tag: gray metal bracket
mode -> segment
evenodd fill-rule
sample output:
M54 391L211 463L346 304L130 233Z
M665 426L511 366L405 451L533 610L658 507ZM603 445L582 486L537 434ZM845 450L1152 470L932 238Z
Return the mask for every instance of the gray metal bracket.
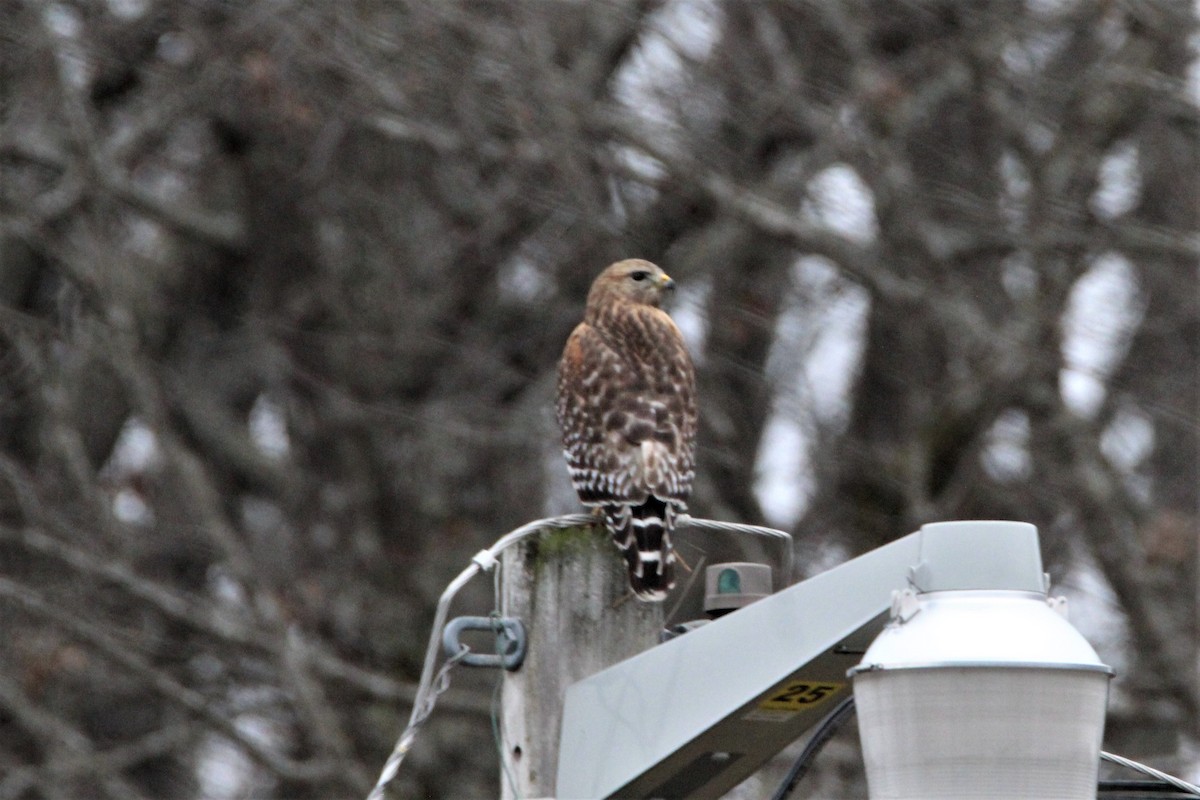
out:
M469 647L460 641L461 634L466 631L492 632L495 636L496 648L495 653L481 653L469 652L459 661L466 666L500 668L515 672L522 664L526 653L527 639L524 628L519 619L506 617L462 616L449 621L444 629L442 639L444 650L447 656L454 656L465 648L469 651Z

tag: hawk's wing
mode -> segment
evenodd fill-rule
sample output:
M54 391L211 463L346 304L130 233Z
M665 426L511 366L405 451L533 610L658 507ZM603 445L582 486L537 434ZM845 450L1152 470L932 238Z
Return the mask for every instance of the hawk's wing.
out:
M590 505L610 503L642 503L652 494L683 509L690 491L694 470L694 445L697 422L694 370L677 327L662 310L640 308L606 334L584 322L569 337L559 366L556 410L573 483L583 502Z

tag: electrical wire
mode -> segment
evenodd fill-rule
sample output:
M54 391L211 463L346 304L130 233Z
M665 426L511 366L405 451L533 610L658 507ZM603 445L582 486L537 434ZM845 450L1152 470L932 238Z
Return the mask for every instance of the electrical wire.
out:
M470 563L443 591L435 611L431 635L427 648L422 674L408 725L399 738L367 800L384 800L387 786L394 779L403 760L414 741L418 728L431 713L438 693L429 695L434 683L434 670L443 631L451 602L460 590L481 570L490 571L497 563L499 554L512 545L547 528L567 528L591 524L595 520L591 515L575 514L533 521L508 533L487 549L475 555ZM444 676L450 667L469 651L465 647L445 664L437 676Z
M504 673L501 669L497 675L490 705L490 714L491 728L498 758L503 776L509 787L512 797L516 800L522 800L514 775L509 763L509 756L503 736L502 689L504 685ZM495 649L497 653L503 652L503 628L501 622L501 581L503 566L502 561L493 572L493 609L490 615L496 640Z
M772 796L772 800L783 800L789 796L799 782L807 772L812 762L832 737L855 712L854 699L852 695L842 700L839 704L820 724L809 739L801 753L792 766L777 790Z
M1162 781L1179 790L1200 797L1200 786L1188 782L1170 775L1148 766L1124 757L1106 752L1101 752L1102 760L1134 770Z
M490 547L477 553L469 564L444 590L437 605L422 672L409 722L386 761L379 778L366 800L384 800L387 787L395 777L404 758L414 742L418 728L430 716L438 696L448 688L450 669L470 651L466 647L449 659L435 675L438 653L450 605L457 593L481 571L490 571L497 565L499 555L509 547L547 528L562 529L595 525L599 520L592 514L572 514L537 520L525 524L504 535ZM677 527L727 531L754 535L785 543L785 579L790 580L793 556L790 533L764 527L693 518L685 513L677 518Z
M504 683L503 672L497 675L490 706L490 722L494 741L503 776L509 787L512 797L521 800L521 796L516 781L509 764L509 759L503 739L502 730L502 722L501 693Z
M705 530L713 530L740 533L746 533L764 538L784 545L783 585L789 585L792 579L794 551L791 546L792 536L788 533L767 527L698 518L694 518L687 514L680 514L676 521L677 528L685 528L689 527Z
M449 673L471 650L464 644L461 650L445 662L431 681L425 696L418 694L409 723L397 742L382 771L379 779L369 795L369 800L384 800L387 785L393 780L403 759L414 743L418 729L431 714L438 696L449 688Z
M1133 800L1137 798L1164 798L1164 800L1200 800L1200 795L1189 792L1183 792L1167 783L1157 780L1102 780L1098 782L1097 797Z

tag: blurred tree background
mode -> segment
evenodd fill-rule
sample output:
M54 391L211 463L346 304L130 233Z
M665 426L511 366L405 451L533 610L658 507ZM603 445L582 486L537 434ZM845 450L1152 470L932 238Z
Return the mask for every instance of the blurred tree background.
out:
M1191 0L515 0L488 2L405 0L0 0L0 798L327 798L365 795L408 715L435 599L473 553L523 521L574 509L550 413L554 365L593 276L611 260L634 255L659 262L683 287L675 309L699 363L703 424L695 515L782 527L794 533L804 575L941 519L1006 517L1037 523L1054 581L1072 597L1083 628L1117 670L1105 748L1196 778L1200 765L1200 625L1197 588L1200 431L1200 158L1197 146L1197 9ZM401 772L397 797L494 797L498 772L488 713L493 676L458 676ZM853 756L834 753L800 796L862 796Z

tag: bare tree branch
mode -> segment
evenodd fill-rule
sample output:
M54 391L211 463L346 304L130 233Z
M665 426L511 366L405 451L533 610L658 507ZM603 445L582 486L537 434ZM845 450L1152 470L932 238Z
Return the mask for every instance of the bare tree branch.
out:
M95 648L101 655L146 681L167 700L202 718L215 729L237 743L254 759L280 777L296 780L309 780L336 775L335 767L328 761L298 762L280 755L244 733L226 714L214 707L210 699L183 685L142 658L129 650L128 646L92 624L54 608L35 591L7 578L0 578L0 597L57 626Z

